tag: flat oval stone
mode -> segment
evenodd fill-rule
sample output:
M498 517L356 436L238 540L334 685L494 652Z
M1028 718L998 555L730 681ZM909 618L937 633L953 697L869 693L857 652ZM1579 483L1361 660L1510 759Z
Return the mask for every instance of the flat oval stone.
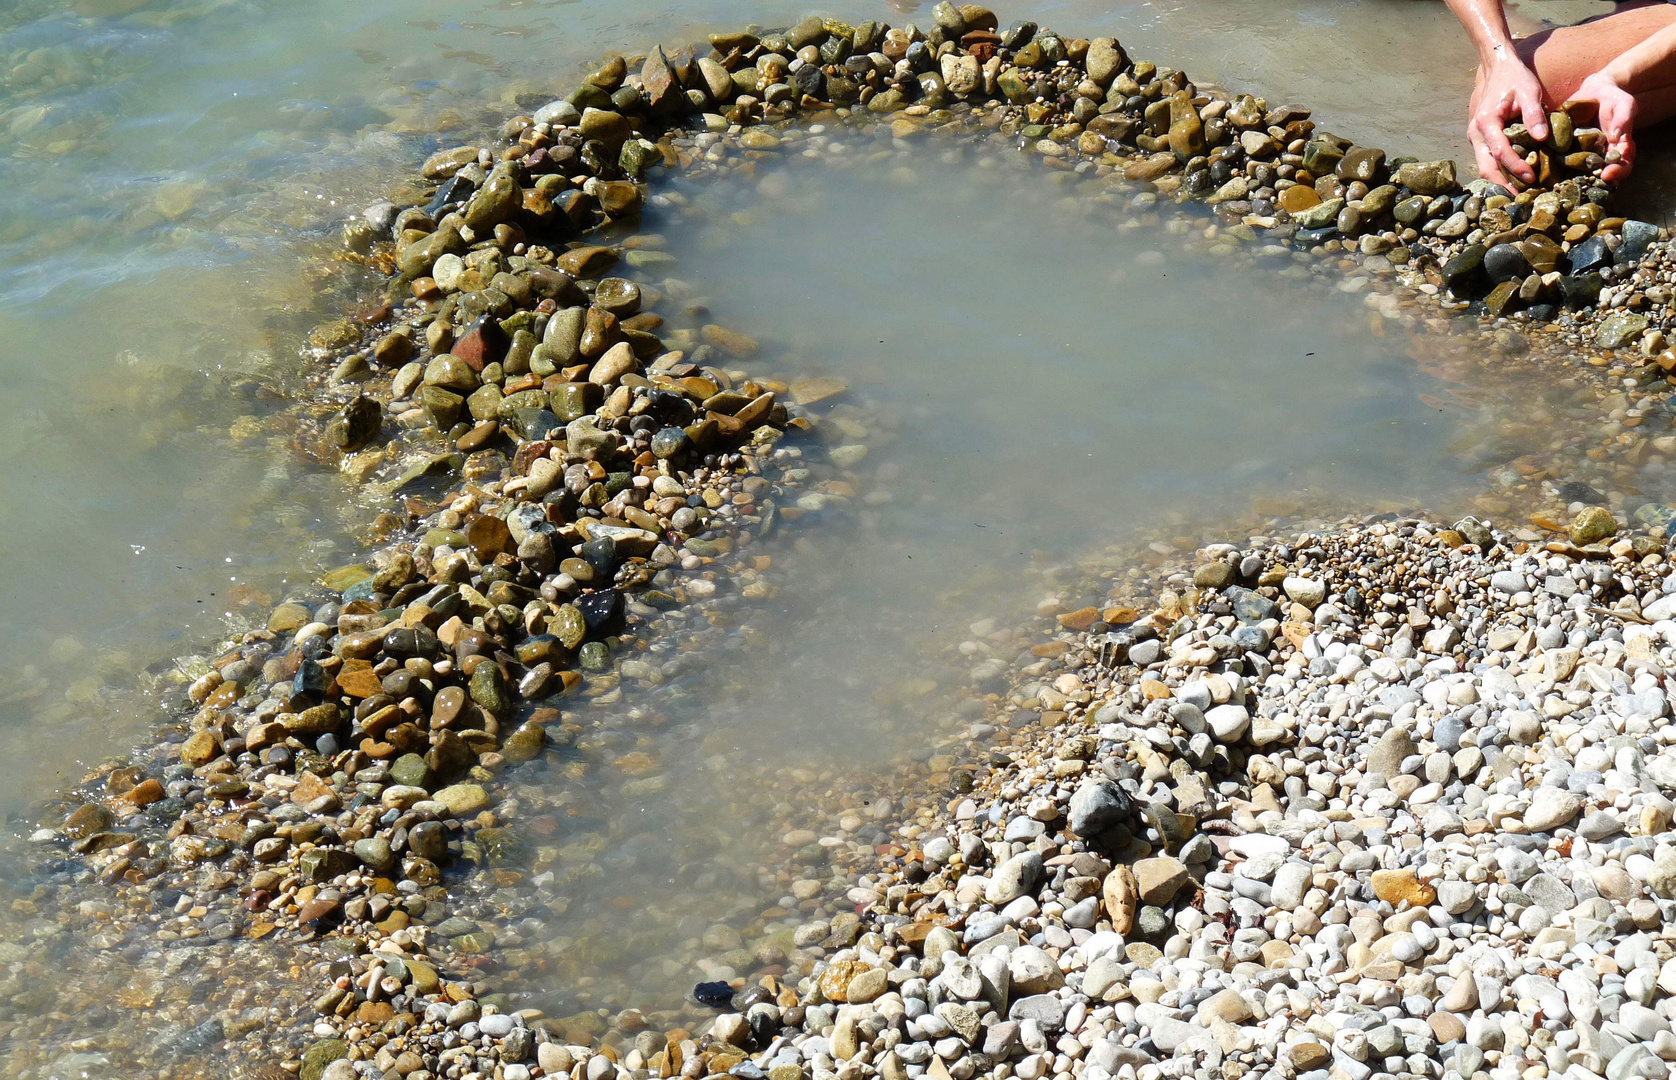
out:
M448 686L439 690L435 696L432 712L432 725L446 727L460 716L465 707L467 699L465 690L458 686Z

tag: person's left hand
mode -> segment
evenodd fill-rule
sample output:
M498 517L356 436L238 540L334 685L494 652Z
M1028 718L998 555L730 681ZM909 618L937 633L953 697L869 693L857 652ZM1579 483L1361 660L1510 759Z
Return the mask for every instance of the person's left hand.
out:
M1573 100L1588 101L1597 105L1599 126L1605 136L1607 152L1616 151L1619 160L1607 166L1601 174L1606 183L1617 183L1628 176L1633 166L1635 150L1633 134L1637 112L1636 98L1623 88L1616 79L1605 71L1599 71L1584 80L1573 95Z

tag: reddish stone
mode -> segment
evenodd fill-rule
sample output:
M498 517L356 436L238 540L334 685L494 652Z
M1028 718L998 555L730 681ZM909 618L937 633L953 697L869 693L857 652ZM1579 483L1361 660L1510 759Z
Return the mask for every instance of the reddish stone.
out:
M305 807L325 796L336 794L316 773L304 772L298 776L298 781L291 794L291 801L299 806Z
M297 921L300 926L310 926L328 918L339 909L339 901L315 898L302 905L298 910Z
M650 111L655 115L662 115L674 110L685 101L685 95L661 47L655 45L644 63L641 75L643 90L649 100Z
M580 342L580 351L585 358L597 358L622 339L618 317L613 313L597 305L588 307L585 317L584 329Z
M609 248L595 245L579 247L567 251L556 260L556 269L578 278L596 278L608 271L617 261L617 253Z
M467 530L467 537L479 559L488 559L499 553L513 550L514 546L509 528L503 520L492 515L484 514L471 523Z
M515 452L513 462L513 470L516 475L527 475L531 464L537 459L546 457L552 448L552 442L548 440L535 440L520 444Z
M507 336L493 316L484 315L472 323L452 348L451 354L465 361L475 372L481 372L489 364L499 362L505 355L509 342Z
M144 807L163 799L166 793L160 781L154 778L150 778L140 783L123 795L124 800L138 807Z
M577 188L560 193L554 200L554 204L560 212L574 224L585 224L596 203L591 196ZM561 269L568 269L561 264Z
M338 687L346 696L363 699L382 692L382 681L370 668L340 672L337 678Z

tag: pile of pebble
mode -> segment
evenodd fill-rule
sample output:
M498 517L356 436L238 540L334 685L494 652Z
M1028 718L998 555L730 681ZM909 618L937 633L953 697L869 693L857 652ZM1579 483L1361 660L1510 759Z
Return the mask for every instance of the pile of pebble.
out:
M1120 607L1060 613L1061 634L1020 666L1063 673L1015 688L977 735L963 793L936 822L901 825L900 852L851 888L857 914L807 925L776 972L699 994L734 1006L703 1030L626 1030L586 1047L532 1010L500 1012L475 968L496 937L451 914L445 872L519 843L496 810L499 774L575 738L560 710L567 697L611 691L637 663L657 614L750 581L752 544L775 528L855 494L832 469L859 458L809 409L844 392L835 380L780 381L741 369L756 343L719 325L669 330L655 308L684 296L632 277L668 262L656 239L634 231L653 168L746 167L796 148L793 120L879 125L896 141L935 131L1016 138L1047 166L1142 186L1153 202L1204 200L1229 239L1346 260L1424 294L1483 299L1488 314L1610 304L1594 332L1606 348L1651 344L1657 228L1607 215L1597 135L1556 114L1552 147L1531 147L1555 186L1522 192L1457 183L1452 163L1397 160L1317 130L1305 109L1207 92L1104 39L1078 40L945 1L928 31L811 18L784 32L714 35L708 48L610 60L568 97L507 123L491 145L446 148L424 162L422 193L369 208L345 241L393 282L374 343L321 348L323 414L298 440L389 498L396 543L328 578L330 598L282 605L187 687L191 716L163 743L101 773L60 827L41 831L107 885L176 898L187 934L302 942L329 982L314 999L316 1041L287 1068L318 1076L754 1076L1157 1077L1199 1073L1347 1074L1648 1076L1676 1047L1659 1003L1676 982L1660 927L1676 877L1662 786L1667 649L1662 551L1643 537L1603 546L1619 523L1590 507L1565 546L1515 553L1481 526L1373 525L1286 546L1216 551L1145 620ZM1014 750L980 749L999 730Z
M975 734L999 745L975 765L976 789L948 800L936 823L902 833L906 856L884 864L851 894L864 915L853 945L826 949L792 996L770 983L745 987L709 1031L718 1056L749 1051L733 1076L1165 1077L1665 1077L1676 1060L1675 836L1671 830L1676 761L1666 677L1676 663L1676 572L1660 552L1640 553L1595 511L1576 524L1588 544L1527 548L1468 520L1451 529L1413 520L1366 524L1323 535L1202 548L1197 567L1165 568L1153 612L1138 619L1134 598L1069 611L1059 596L1042 602L1050 633L1034 651L1039 677L1013 685ZM813 925L800 936L813 943L832 929Z
M1026 20L1001 31L993 11L944 1L927 30L811 17L783 32L718 34L704 47L610 61L565 99L510 122L503 133L518 140L496 167L507 216L527 225L632 214L646 197L632 182L658 164L690 164L667 140L687 129L707 134L702 155L717 162L730 150L772 155L781 147L775 132L795 118L880 118L899 139L936 129L996 131L1057 166L1123 177L1166 199L1204 201L1237 239L1382 260L1377 270L1402 268L1462 299L1482 299L1493 316L1524 306L1540 321L1562 306L1592 307L1604 288L1661 236L1656 227L1609 214L1609 191L1599 180L1602 134L1557 111L1542 146L1516 127L1508 135L1535 160L1543 186L1517 192L1481 181L1460 185L1453 162L1401 159L1317 129L1306 108L1196 87L1184 73L1130 58L1116 39L1065 38ZM414 276L459 241L456 232L498 224L486 207L454 229L431 230L419 214L405 221L403 271ZM460 158L441 154L428 163L429 175L444 179ZM458 186L439 193L427 209L433 214L462 193ZM490 183L482 169L466 175L464 193Z

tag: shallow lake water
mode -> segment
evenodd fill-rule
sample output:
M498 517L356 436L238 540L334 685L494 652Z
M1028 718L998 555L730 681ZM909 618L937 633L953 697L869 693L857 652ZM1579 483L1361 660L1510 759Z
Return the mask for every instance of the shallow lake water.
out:
M797 789L854 791L844 848L870 842L867 808L892 795L884 782L896 762L925 760L957 729L972 696L971 669L998 655L986 631L1054 593L1059 570L1116 540L1173 537L1248 514L1253 504L1420 507L1460 501L1476 469L1456 453L1464 419L1424 401L1439 385L1408 356L1409 339L1363 301L1303 272L1289 256L1236 267L1230 254L1184 255L1179 234L1119 224L1136 213L1129 198L1059 183L1002 145L896 147L871 135L826 130L802 142L785 165L743 179L671 184L674 202L648 214L646 227L668 238L671 322L717 322L760 340L753 370L842 378L851 390L826 416L854 498L831 502L819 522L758 546L773 558L779 595L669 673L668 684L574 711L589 779L518 777L533 802L547 795L585 820L514 911L533 910L519 940L553 962L550 974L528 964L521 985L548 1011L675 1004L697 979L742 974L727 947L773 947L818 905L787 892L785 826ZM631 746L654 760L625 785L610 764ZM836 828L811 805L806 828ZM1068 608L1102 598L1064 595Z
M535 770L519 781L586 806L591 832L576 879L548 885L523 937L569 959L531 982L557 1008L629 1003L728 967L721 947L676 948L714 923L756 924L782 897L773 844L738 815L741 790L780 803L838 785L881 799L894 761L929 755L935 732L957 729L959 703L942 699L985 649L949 652L973 627L1051 594L1054 568L1123 536L1203 535L1201 523L1242 517L1256 495L1303 508L1459 505L1486 464L1457 451L1487 417L1435 406L1436 381L1415 360L1433 347L1281 254L1258 262L1183 251L1184 236L1121 224L1142 206L1023 168L1004 154L934 146L906 156L886 140L830 132L807 144L822 155L715 185L674 184L681 201L650 212L701 315L760 339L762 372L841 376L852 391L831 413L849 451L858 495L826 512L833 524L769 546L779 593L657 691L583 709L601 754L632 740L661 762L644 785L578 785ZM254 616L359 551L370 510L266 421L284 405L314 325L351 312L372 290L355 268L318 269L339 222L398 183L429 150L549 99L604 49L693 40L712 27L795 21L804 4L716 0L688 3L506 0L461 13L459 4L86 0L15 5L0 18L0 173L12 195L0 208L0 378L8 388L0 426L6 619L0 626L0 807L22 807L159 722L137 676L212 645L229 617ZM1315 105L1324 127L1408 154L1466 157L1459 131L1472 57L1442 4L1332 0L1293 4L1057 1L1000 15L1036 18L1070 34L1115 33L1135 52L1215 83ZM861 1L839 15L925 21L930 5ZM695 905L704 917L651 920L634 936L630 913Z
M437 3L271 4L233 0L44 0L11 5L0 17L0 173L13 195L0 210L1 325L0 372L8 387L0 445L6 497L0 556L31 571L7 576L6 606L32 615L0 626L0 730L13 740L49 724L55 734L32 743L31 773L60 770L119 745L92 732L122 730L131 673L208 642L226 614L238 615L348 553L360 518L344 512L341 488L249 422L264 415L263 383L284 382L315 315L340 314L345 301L304 268L334 224L381 193L448 130L464 135L523 105L539 103L605 49L695 39L714 26L792 21L805 12L799 3L718 0L685 4L509 1L478 7L463 19L456 5ZM1292 5L1059 1L1028 13L1075 32L1108 32L1201 78L1322 105L1322 122L1410 153L1458 152L1457 111L1468 59L1441 6L1328 0ZM863 0L854 16L924 21L930 7ZM1387 59L1395 40L1416 44L1424 69ZM65 739L63 721L94 712L102 722Z

